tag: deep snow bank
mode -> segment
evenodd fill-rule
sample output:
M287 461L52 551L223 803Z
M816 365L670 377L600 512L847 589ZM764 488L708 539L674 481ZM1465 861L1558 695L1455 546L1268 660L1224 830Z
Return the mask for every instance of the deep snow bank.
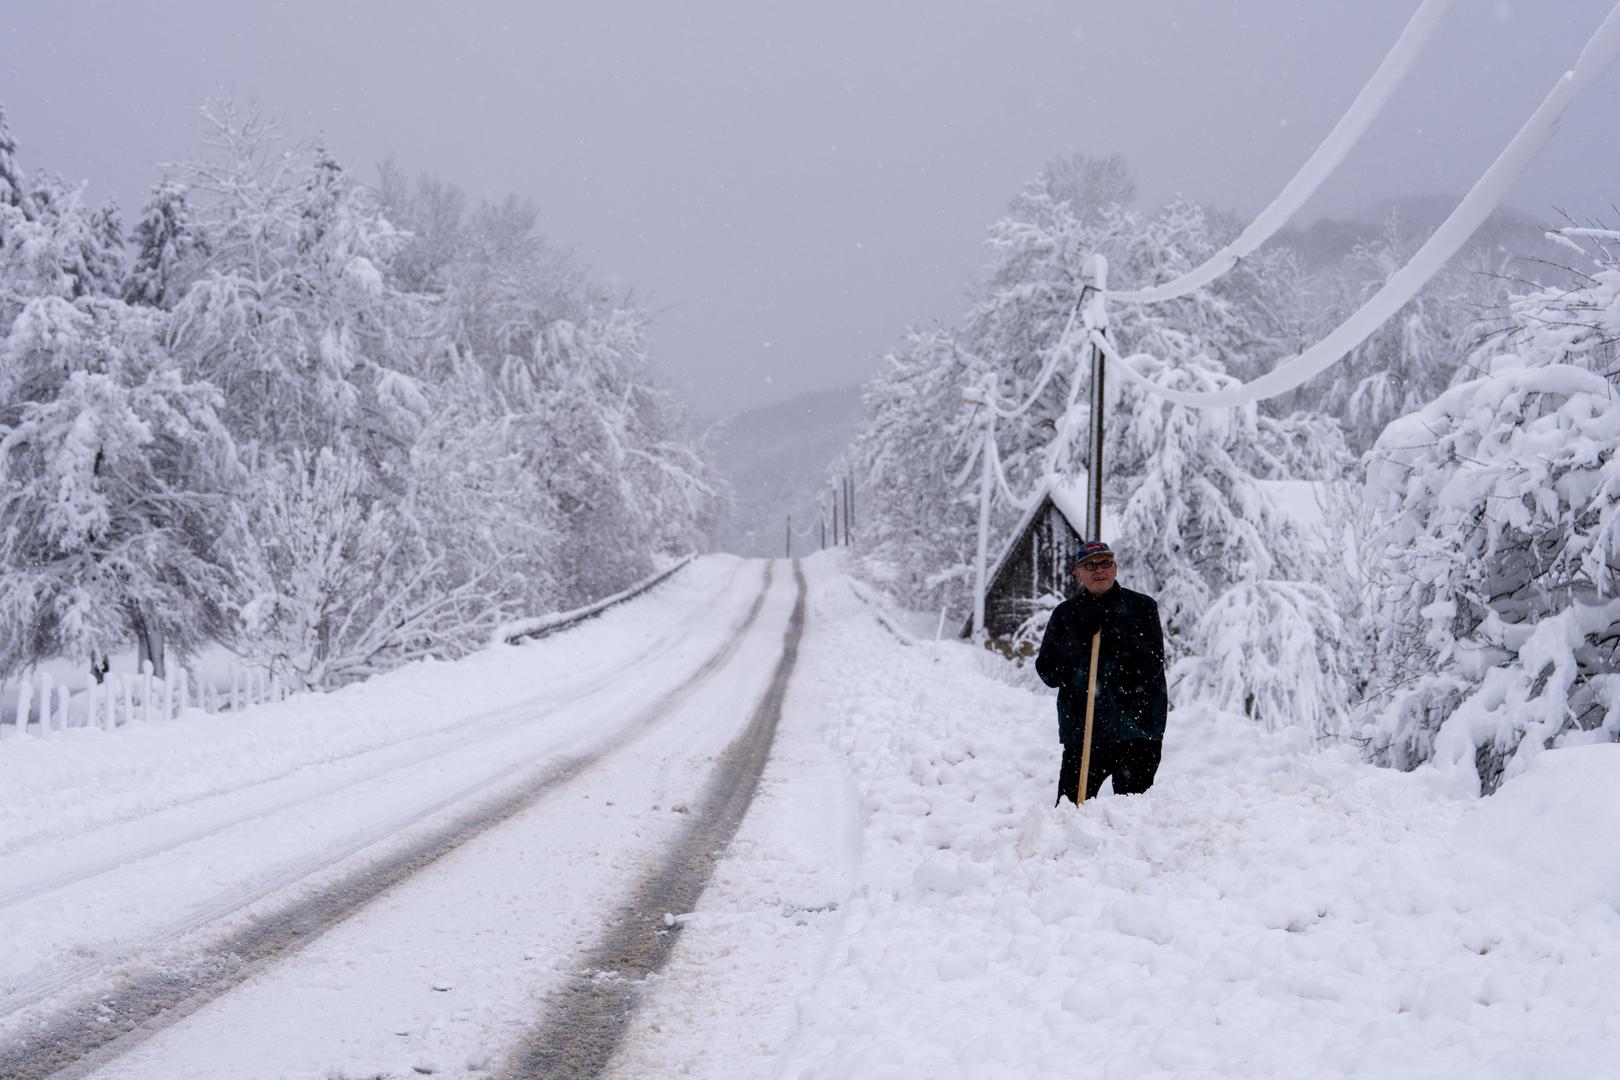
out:
M1620 1027L1610 1006L1620 989L1620 846L1620 746L1551 752L1491 800L1478 801L1442 772L1396 773L1364 765L1347 748L1320 753L1299 736L1262 734L1239 719L1196 708L1173 712L1159 785L1145 795L1052 809L1057 759L1051 694L995 674L996 660L958 644L900 643L835 574L814 575L811 614L825 659L802 673L807 694L842 702L827 733L856 771L865 825L863 868L826 976L800 1003L800 1030L780 1069L790 1077L1585 1077L1609 1075L1620 1056Z

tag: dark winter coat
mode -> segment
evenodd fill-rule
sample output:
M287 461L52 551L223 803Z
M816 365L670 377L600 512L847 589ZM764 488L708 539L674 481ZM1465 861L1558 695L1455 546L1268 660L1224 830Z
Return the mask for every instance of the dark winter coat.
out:
M1036 662L1037 672L1047 685L1058 688L1059 736L1063 743L1079 743L1083 736L1092 635L1100 628L1102 632L1098 677L1098 701L1093 720L1093 743L1104 744L1163 738L1169 706L1164 669L1164 642L1157 604L1149 596L1116 585L1097 597L1082 588L1075 596L1058 605L1049 619Z

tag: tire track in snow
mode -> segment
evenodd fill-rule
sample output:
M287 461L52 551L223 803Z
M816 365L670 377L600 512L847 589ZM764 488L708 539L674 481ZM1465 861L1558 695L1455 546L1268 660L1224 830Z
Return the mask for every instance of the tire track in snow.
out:
M665 914L692 912L708 884L716 864L737 831L752 802L772 748L786 690L794 667L803 630L806 588L802 570L795 561L796 601L785 632L781 660L747 727L723 752L702 797L700 808L678 844L668 852L660 865L638 885L630 900L614 916L603 939L582 960L579 971L549 1000L550 1014L507 1062L502 1075L512 1080L583 1080L601 1075L621 1043L646 983L666 965L679 939L679 923L666 925Z
M251 924L217 938L195 951L156 958L128 976L117 989L65 1005L28 1023L28 1032L0 1047L0 1076L10 1080L37 1080L84 1076L158 1031L185 1018L274 961L306 945L372 901L462 845L506 821L609 756L628 747L729 662L746 640L765 604L775 574L767 562L759 594L728 640L677 686L635 713L633 720L587 751L572 755L551 755L539 768L528 762L514 766L499 782L527 773L516 786L482 801L398 851L253 919ZM296 881L281 880L229 905L235 912ZM152 944L163 944L201 927L190 921ZM418 822L446 809L438 804L414 816ZM799 575L799 600L793 618L800 619L804 583ZM334 864L323 859L311 874Z
M369 746L347 753L300 764L291 769L244 786L201 797L238 796L254 789L266 789L296 772L313 767L329 767L373 755L387 755L417 742L425 745L412 754L358 774L343 775L317 787L247 809L210 818L206 824L167 836L156 843L136 844L113 855L68 868L44 878L8 888L0 887L0 911L36 900L41 897L142 860L153 858L244 824L249 823L416 766L443 752L443 744L466 747L469 734L482 738L498 738L516 724L529 720L538 708L563 708L587 698L623 676L621 672L680 646L691 631L687 625L678 626L612 670L562 692L545 692L512 705L475 715L451 728L423 731L386 744ZM714 595L728 592L740 571L741 564ZM346 854L376 840L374 836L346 850ZM174 810L172 806L155 810L147 817ZM442 810L447 803L436 803L431 811Z

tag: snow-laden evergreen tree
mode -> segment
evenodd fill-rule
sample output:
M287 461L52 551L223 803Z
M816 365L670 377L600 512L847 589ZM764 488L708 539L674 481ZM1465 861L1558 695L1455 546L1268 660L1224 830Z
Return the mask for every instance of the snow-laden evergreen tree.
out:
M137 250L122 293L128 303L168 309L184 294L193 274L200 271L207 254L206 242L192 220L185 187L172 179L155 184L131 240Z
M3 103L0 103L0 207L22 208L25 190L22 175L16 163L17 145L9 127ZM4 242L4 233L0 231L0 242Z
M107 297L45 297L28 302L0 346L0 567L0 672L59 656L72 657L103 673L108 655L132 644L162 672L166 642L188 650L218 630L218 604L227 589L213 552L228 510L225 497L235 470L232 442L218 418L219 396L211 386L185 381L161 347L161 316Z
M65 294L72 298L84 296L118 296L123 272L123 238L116 204L109 203L92 212L83 206L82 189L73 186L54 173L42 172L35 175L25 201L25 215L51 237L49 263L39 258L37 271L59 278L46 291Z
M1620 738L1620 396L1620 280L1619 233L1600 234L1583 285L1530 292L1512 302L1510 332L1478 350L1452 386L1433 401L1386 427L1369 459L1368 492L1378 516L1383 591L1381 670L1365 732L1375 759L1406 769L1431 759L1472 769L1487 793L1545 747Z

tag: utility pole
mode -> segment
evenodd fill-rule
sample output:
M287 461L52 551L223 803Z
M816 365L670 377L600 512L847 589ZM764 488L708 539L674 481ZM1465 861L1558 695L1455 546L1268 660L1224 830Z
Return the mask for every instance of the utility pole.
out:
M833 541L835 547L841 544L840 533L840 522L837 497L835 493L831 495L831 510Z
M847 476L841 480L844 514L845 540L846 545L850 542L851 524L851 497L850 493L851 483L850 478Z
M1091 356L1091 443L1088 464L1088 494L1086 531L1088 540L1101 540L1102 528L1103 447L1105 357L1101 350L1094 344L1090 345Z
M964 402L986 410L984 440L981 449L981 486L977 536L976 565L972 634L976 641L984 634L988 538L991 497L995 478L994 467L995 444L994 440L995 416L994 412L998 381L996 373L992 372L985 387L968 387L963 391Z
M818 510L819 543L818 550L825 550L826 546L826 516L824 511Z
M1102 540L1102 523L1104 388L1104 355L1095 343L1091 343L1091 444L1088 468L1087 536L1092 540ZM1107 265L1103 255L1093 254L1087 258L1082 273L1083 284L1082 313L1089 340L1092 332L1106 334L1108 328L1105 298ZM1101 639L1100 629L1092 636L1079 779L1076 804L1084 804L1091 757Z
M852 528L855 508L855 488L853 482L853 477L851 474L848 478L848 517Z
M785 557L791 560L792 556L792 526L791 513L788 513L786 522Z

